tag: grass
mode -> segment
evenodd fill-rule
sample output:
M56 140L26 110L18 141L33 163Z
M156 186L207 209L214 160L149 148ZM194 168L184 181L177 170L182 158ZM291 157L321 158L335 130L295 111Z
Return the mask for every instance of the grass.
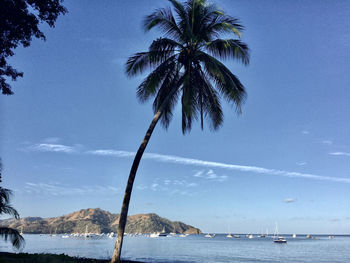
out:
M103 260L83 258L71 257L64 254L57 255L55 254L42 254L14 253L0 252L0 263L56 263L107 263L111 261L107 260ZM121 261L124 263L140 263L142 262L130 261Z

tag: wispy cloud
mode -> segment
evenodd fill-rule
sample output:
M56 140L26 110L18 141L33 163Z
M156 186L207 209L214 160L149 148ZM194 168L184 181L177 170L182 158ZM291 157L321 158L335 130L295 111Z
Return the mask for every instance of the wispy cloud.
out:
M306 130L304 130L303 129L302 134L306 135L310 134L310 132Z
M292 198L287 198L283 200L285 203L292 203L298 201L296 199Z
M332 145L333 143L333 141L331 140L324 140L320 143L328 145Z
M328 154L338 156L345 156L350 157L350 153L346 152L331 152Z
M307 162L297 162L296 164L299 166L303 166L307 164Z
M37 183L27 182L25 186L25 190L27 193L31 193L43 195L63 196L86 195L113 195L122 193L120 188L108 186L87 186L75 187L67 186L55 183Z
M192 196L195 194L191 188L197 187L198 185L199 184L193 182L189 182L186 180L168 180L170 179L161 180L157 177L149 186L141 184L136 186L136 189L140 190L144 190L149 189L156 192L164 192L171 195L183 195Z
M217 168L236 171L278 176L294 178L299 178L346 183L350 183L350 178L324 176L306 173L295 172L254 166L231 164L188 158L178 156L153 153L145 153L142 159L146 159L161 162L193 166L209 168ZM89 154L103 156L108 156L124 158L130 158L135 156L135 152L106 149L87 151L83 152L78 150L78 147L59 144L48 144L42 143L31 146L31 150L51 152L62 152L70 154L71 153L79 152L83 154ZM350 156L350 153L342 152L332 152L331 155L339 155Z
M28 150L34 151L45 152L57 152L68 153L72 153L76 152L76 150L74 146L70 146L59 144L39 143L41 144L36 144L29 147Z
M218 175L211 169L209 169L206 173L204 170L200 171L198 171L192 176L199 178L203 178L208 180L215 181L223 182L227 180L228 178L228 176L224 175Z
M237 171L245 172L249 172L257 174L262 174L280 176L294 178L300 178L317 180L338 182L345 183L350 183L350 178L323 176L305 173L293 172L275 169L263 168L263 167L229 164L188 158L170 155L165 155L153 153L145 153L143 158L156 161L170 163L203 167L212 168L218 168ZM91 154L107 155L106 153L107 151L111 154L107 154L109 155L117 157L132 157L136 154L133 152L122 151L108 150L100 150L94 151L87 152ZM98 154L102 152L105 154Z

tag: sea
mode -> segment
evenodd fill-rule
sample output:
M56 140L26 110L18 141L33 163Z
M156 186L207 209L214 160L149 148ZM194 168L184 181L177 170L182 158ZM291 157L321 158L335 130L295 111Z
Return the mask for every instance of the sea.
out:
M135 260L144 262L163 263L199 263L208 262L212 263L245 262L264 262L268 263L279 262L287 263L306 262L329 262L333 263L340 262L350 263L350 236L343 236L337 235L332 239L327 236L317 235L313 236L313 239L307 239L305 235L300 235L295 238L285 235L287 242L286 244L280 244L274 243L271 237L262 238L255 236L251 240L244 235L239 238L228 238L223 234L218 234L213 238L206 238L205 235L191 235L184 237L179 236L150 238L149 236L125 236L124 241L122 255L122 259ZM45 253L64 254L72 256L102 259L108 259L112 256L115 238L102 237L98 239L82 238L62 238L62 235L53 236L45 235L23 234L26 244L22 252L27 253ZM9 244L0 239L0 251L7 252L15 252Z

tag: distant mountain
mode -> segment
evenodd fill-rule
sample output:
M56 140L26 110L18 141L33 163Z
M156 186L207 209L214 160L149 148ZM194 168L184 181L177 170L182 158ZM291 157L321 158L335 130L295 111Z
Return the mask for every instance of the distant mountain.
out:
M58 233L84 233L87 231L91 233L98 233L117 232L119 216L118 214L113 214L107 211L97 208L95 209L85 209L63 216L50 218L32 217L23 218L19 220L11 219L0 220L0 226L4 226L14 228L25 233L41 234ZM201 230L181 222L168 220L153 213L149 214L142 214L132 215L128 217L126 228L126 233L148 233L159 232L164 229L167 232L194 234L200 234Z

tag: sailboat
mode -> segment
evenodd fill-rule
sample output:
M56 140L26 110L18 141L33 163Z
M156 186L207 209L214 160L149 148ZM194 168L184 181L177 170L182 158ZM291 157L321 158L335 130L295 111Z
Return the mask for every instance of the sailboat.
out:
M227 232L229 232L226 237L229 238L233 238L232 233L231 235L230 231L231 233L230 228L229 226L229 231Z
M274 236L273 237L273 242L276 243L287 243L287 241L284 237L280 236L278 236L278 230L277 223L276 223Z
M261 234L258 236L261 238L265 238L266 237L264 233L263 235L263 230L261 228Z

